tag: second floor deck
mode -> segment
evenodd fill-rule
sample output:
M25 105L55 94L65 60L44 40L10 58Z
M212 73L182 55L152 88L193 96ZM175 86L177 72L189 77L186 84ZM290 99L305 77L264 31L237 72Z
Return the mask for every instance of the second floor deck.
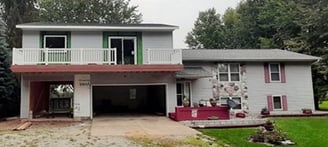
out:
M116 48L13 48L13 65L56 65L60 64L67 65L88 65L92 64L105 65L123 65L146 64L169 64L167 65L176 64L182 64L182 54L180 49L146 49L143 57L141 62L136 60L138 59L134 53L126 55L124 53L116 51Z

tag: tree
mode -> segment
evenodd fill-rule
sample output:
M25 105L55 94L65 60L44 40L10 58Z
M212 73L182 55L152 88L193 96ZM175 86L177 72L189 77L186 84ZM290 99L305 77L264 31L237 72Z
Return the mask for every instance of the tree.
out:
M9 46L7 47L11 48L16 47L21 47L21 30L17 29L16 28L16 24L19 24L29 22L38 21L38 11L35 6L36 0L0 0L1 11L0 12L1 16L3 20L7 25L7 29L6 33L7 39Z
M200 12L198 17L194 24L194 27L191 32L189 32L186 38L186 42L190 48L207 48L211 49L218 48L224 48L223 24L222 23L220 15L215 12L217 11L213 8L204 12Z
M316 108L318 108L318 102L324 99L328 99L327 93L328 87L328 5L328 1L324 0L244 0L234 9L227 9L222 19L224 24L217 28L219 31L220 36L215 36L212 38L214 41L219 40L224 43L224 47L218 46L216 47L227 48L275 48L286 49L305 54L321 57L321 61L312 64L312 71L315 102ZM193 36L194 30L199 30L195 24L195 27L191 33L187 35L186 43L192 47L192 46L205 43L205 40ZM218 23L204 20L207 21L202 23L208 26L214 26ZM206 36L210 38L206 31L201 31L198 32L197 36Z
M4 22L1 18L0 21L0 100L11 100L11 96L13 95L16 85L17 87L15 79L12 74L10 70L10 65L8 61L9 53L8 44L7 46L6 38L6 34L5 36L6 31L6 27Z
M129 0L68 0L40 0L39 4L40 6L40 17L41 21L49 22L72 23L110 23L115 24L128 23L126 24L135 23L140 23L142 15L137 11L137 6L129 6Z

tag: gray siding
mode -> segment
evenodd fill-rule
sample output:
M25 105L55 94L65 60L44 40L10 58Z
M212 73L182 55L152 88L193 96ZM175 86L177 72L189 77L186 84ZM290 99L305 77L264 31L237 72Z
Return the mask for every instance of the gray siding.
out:
M193 79L191 83L192 90L191 88L192 96L192 102L196 102L198 103L201 99L205 100L209 100L209 98L213 98L212 89L213 89L212 82L212 77L207 77L205 78ZM204 68L207 72L212 73L216 70L212 63L206 62L188 62L183 64L186 66L199 66Z
M39 31L23 31L22 40L22 47L27 48L39 48L40 46L40 35Z
M169 49L173 49L173 41L172 32L142 32L142 36L143 54L143 61L147 61L147 54L146 50L149 49L154 49L159 48L163 49L164 48Z
M260 112L261 108L267 106L267 95L286 95L287 99L288 111L298 111L300 112L302 108L307 108L314 109L313 91L311 73L311 66L306 64L286 63L285 68L286 79L286 83L264 83L264 70L263 63L253 63L251 64L246 64L247 76L247 80L249 91L249 105L250 111L255 112Z
M103 43L102 32L84 31L80 31L78 32L71 32L71 48L103 48Z
M196 102L198 103L201 99L206 100L208 100L213 97L212 91L212 87L211 78L199 78L201 79L193 80L191 84L192 84L192 102Z

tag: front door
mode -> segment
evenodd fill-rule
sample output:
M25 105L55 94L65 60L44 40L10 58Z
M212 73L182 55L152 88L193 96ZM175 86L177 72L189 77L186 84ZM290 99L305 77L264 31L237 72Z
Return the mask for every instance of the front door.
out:
M112 48L116 48L117 62L117 64L136 64L136 38L134 37L109 37L109 47Z

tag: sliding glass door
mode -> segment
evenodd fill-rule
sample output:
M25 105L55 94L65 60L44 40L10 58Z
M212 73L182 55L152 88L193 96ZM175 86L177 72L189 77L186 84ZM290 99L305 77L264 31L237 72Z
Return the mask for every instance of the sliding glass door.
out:
M136 38L134 37L109 37L109 47L112 48L116 48L117 62L117 64L136 64Z

